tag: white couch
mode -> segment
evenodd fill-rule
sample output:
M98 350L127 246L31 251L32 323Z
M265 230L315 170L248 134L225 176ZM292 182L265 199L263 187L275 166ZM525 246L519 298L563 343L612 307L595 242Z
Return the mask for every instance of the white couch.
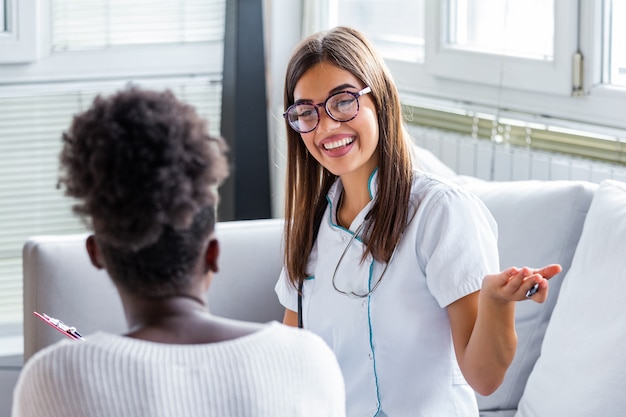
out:
M121 302L114 286L105 271L94 269L86 253L85 242L87 234L57 236L36 236L29 239L23 247L24 361L42 348L65 337L33 315L34 311L47 314L77 328L83 335L98 330L122 333L127 329ZM216 230L220 243L219 272L215 274L208 298L208 303L213 314L237 319L264 322L283 319L284 309L276 298L273 287L281 269L281 253L282 221L277 219L242 221L218 223Z
M584 182L556 181L487 182L451 175L452 179L478 195L492 212L499 226L500 266L540 266L550 263L561 263L563 272L551 280L549 299L543 304L525 301L518 304L516 314L519 343L516 356L503 384L492 396L478 398L482 416L557 417L626 415L626 361L623 354L626 350L626 216L626 184L608 180L599 185ZM33 317L33 311L44 312L75 326L85 334L102 329L121 333L125 328L121 305L107 277L89 265L84 249L84 236L54 237L34 237L24 246L24 314L25 358L47 345L64 337ZM256 220L219 223L217 233L222 245L220 268L210 292L209 305L214 314L257 321L280 320L283 312L272 290L281 265L281 220Z

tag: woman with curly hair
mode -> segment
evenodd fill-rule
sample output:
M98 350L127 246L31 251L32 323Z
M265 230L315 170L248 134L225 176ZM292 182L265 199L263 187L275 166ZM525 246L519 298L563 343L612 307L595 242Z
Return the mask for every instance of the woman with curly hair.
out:
M206 294L213 272L218 271L218 241L213 235L219 186L229 173L223 139L208 135L206 125L192 107L177 100L172 93L129 88L107 98L98 96L88 110L76 116L63 138L60 181L67 194L79 200L75 208L93 230L85 244L94 267L106 269L121 296L129 328L125 336L96 332L80 342L66 340L37 353L25 366L15 390L13 417L70 416L172 416L241 416L345 416L343 379L333 353L317 335L274 322L263 324L236 321L212 316L207 309Z
M281 302L286 308L284 323L306 327L323 337L335 352L345 378L348 416L423 416L427 417L478 416L475 391L487 396L499 386L515 354L516 340L514 321L515 302L531 296L536 302L544 302L548 289L547 279L561 270L558 264L539 269L511 268L499 273L496 223L480 199L438 177L417 170L411 157L410 140L403 126L399 93L385 64L364 35L351 28L339 27L310 36L297 46L287 66L284 95L287 136L287 175L285 217L285 267L275 287Z

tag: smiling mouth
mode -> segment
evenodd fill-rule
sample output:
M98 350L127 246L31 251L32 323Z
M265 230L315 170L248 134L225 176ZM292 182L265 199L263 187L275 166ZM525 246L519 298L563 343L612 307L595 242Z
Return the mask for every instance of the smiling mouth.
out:
M323 145L324 149L329 150L336 149L350 144L354 141L354 137L347 137L349 138L345 138L338 141L326 143Z

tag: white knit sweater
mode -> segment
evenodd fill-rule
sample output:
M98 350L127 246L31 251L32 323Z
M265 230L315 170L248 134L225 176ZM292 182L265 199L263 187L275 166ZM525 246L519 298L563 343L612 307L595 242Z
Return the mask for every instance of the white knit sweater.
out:
M21 374L14 393L12 417L143 417L191 417L195 416L238 417L295 417L300 416L345 417L345 389L340 369L332 352L322 339L310 332L273 323L263 330L231 341L210 344L178 345L154 343L101 332L88 336L86 341L67 340L44 349L27 362Z

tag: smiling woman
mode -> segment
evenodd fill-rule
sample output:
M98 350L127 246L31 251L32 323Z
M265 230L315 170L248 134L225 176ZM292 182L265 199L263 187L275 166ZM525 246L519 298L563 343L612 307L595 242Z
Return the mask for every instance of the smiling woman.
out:
M285 308L284 323L312 329L334 349L346 382L348 415L478 416L475 392L490 395L500 384L517 348L514 326L515 302L530 299L542 303L547 297L547 279L562 270L558 264L539 269L511 268L499 273L495 221L483 203L469 192L415 168L411 157L409 137L403 124L398 91L384 63L364 34L348 27L338 27L306 37L295 49L287 67L285 87L287 142L287 182L285 212L285 266L274 289ZM334 99L340 95L348 111L338 116ZM537 285L537 293L528 292Z

